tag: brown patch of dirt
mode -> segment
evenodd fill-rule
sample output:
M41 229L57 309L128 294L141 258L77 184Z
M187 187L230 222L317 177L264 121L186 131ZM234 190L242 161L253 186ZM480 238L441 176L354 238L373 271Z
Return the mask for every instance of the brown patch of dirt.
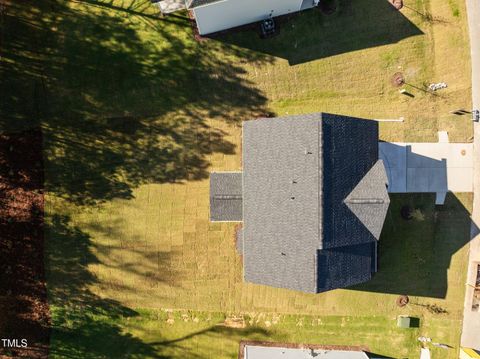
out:
M188 10L188 16L190 25L192 29L195 40L199 41L200 42L206 40L207 38L200 35L199 31L194 14L192 10Z
M390 0L390 3L398 10L402 9L403 7L403 0Z
M44 259L44 238L43 234L44 218L44 176L42 156L42 138L41 129L19 133L0 135L0 317L0 338L13 339L26 339L29 345L25 348L4 348L0 341L0 358L16 358L23 357L35 359L48 357L50 318L45 282Z
M402 295L398 297L396 301L397 306L401 307L405 307L409 302L409 297L406 295Z
M405 84L405 79L402 73L400 72L398 72L394 74L392 78L392 83L395 87L399 87Z
M246 325L245 321L243 317L228 317L230 318L226 318L223 324L226 327L240 329L242 329L246 327Z

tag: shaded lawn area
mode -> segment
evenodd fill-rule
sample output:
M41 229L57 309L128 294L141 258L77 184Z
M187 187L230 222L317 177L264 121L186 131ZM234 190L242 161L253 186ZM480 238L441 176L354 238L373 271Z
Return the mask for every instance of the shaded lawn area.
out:
M209 164L206 157L212 153L233 154L235 147L221 130L210 125L209 120L219 116L227 123L237 123L244 118L266 113L265 97L245 76L245 70L235 62L240 56L247 61L257 61L257 55L248 56L234 50L224 53L218 44L201 46L191 37L189 23L182 16L157 20L155 9L149 2L136 2L114 11L108 3L94 2L87 4L46 0L31 6L12 3L3 16L4 27L10 31L6 33L2 55L2 82L1 93L3 100L1 130L23 128L40 124L44 132L47 182L49 192L76 204L93 204L117 198L131 198L131 189L145 183L165 183L207 178ZM148 12L143 15L131 15L132 7L139 13Z
M453 292L459 301L447 303L458 309L463 301L464 282L450 280L454 278L463 278L466 268L466 263L456 263L452 255L463 249L468 243L470 239L470 215L472 194L453 194L449 193L446 198L445 204L441 206L434 206L435 194L391 194L391 206L385 222L379 247L379 271L371 281L353 288L363 291L372 291L382 293L406 294L424 297L445 298ZM406 221L401 215L401 208L407 206L416 212L417 217ZM402 278L401 281L391 279L395 278Z
M340 0L335 14L331 16L319 16L320 10L316 9L292 15L284 19L278 19L279 33L267 41L260 40L250 32L244 34L236 32L229 34L213 34L213 38L219 41L233 44L240 47L286 60L292 66L347 53L381 46L394 44L412 37L424 35L422 30L423 24L417 24L392 6L387 1L379 0ZM289 21L296 16L301 18L295 21ZM422 6L421 2L417 2L416 6Z
M291 21L280 25L279 36L263 41L252 31L214 37L216 41L237 46L261 54L273 57L275 61L262 65L247 63L247 68L252 80L267 96L270 109L280 115L323 111L333 113L346 113L364 118L393 119L404 118L404 123L380 123L381 139L390 141L437 142L437 130L448 130L452 141L462 142L471 140L472 128L469 115L460 116L450 113L458 107L470 111L470 74L468 34L465 19L466 14L464 4L457 0L447 2L440 0L405 0L402 12L395 11L385 0L339 0L339 11L331 16L323 16L314 10L301 13ZM401 95L398 88L392 85L392 77L397 72L403 73L406 83L404 87L413 97ZM437 82L446 82L449 88L433 94L425 91L426 86Z
M13 3L2 13L2 33L0 131L41 126L44 137L46 195L47 283L53 316L51 353L54 357L89 358L121 358L175 357L179 355L206 357L213 346L221 358L235 356L240 338L312 342L322 344L366 344L381 354L399 350L413 356L417 333L454 346L458 343L463 295L465 247L471 196L461 195L443 210L433 208L433 196L395 197L380 248L383 272L367 287L311 295L243 283L241 262L233 244L234 225L208 222L208 174L210 170L238 170L240 166L240 121L261 115L327 111L374 118L406 117L404 124L382 124L382 139L409 140L435 140L436 130L448 129L452 139L466 141L471 134L471 121L465 117L447 114L451 106L469 108L469 79L464 7L458 0L459 16L453 16L448 5L438 0L408 1L400 21L407 26L380 26L376 45L353 47L360 38L369 43L368 32L383 20L367 0L351 0L338 14L327 18L312 10L300 15L283 27L279 37L263 42L250 32L234 35L234 39L194 40L185 14L160 18L148 1L90 1L86 2L45 0L31 4ZM287 46L289 53L304 56L323 31L339 27L337 44L345 51L327 52L336 48L334 41L314 49L317 55L291 66L284 56L264 49ZM268 328L264 319L243 329L218 329L213 322L222 320L223 313L247 313L251 316L291 316ZM158 308L184 309L196 313L211 311L216 320L201 324L176 320L174 326L167 325ZM399 335L391 326L397 314L413 314L422 318L420 330ZM425 222L399 223L397 209L405 201L424 209ZM415 98L402 98L390 84L391 75L399 69L405 73ZM447 81L450 87L437 97L420 91L425 81ZM320 317L327 324L323 331L296 324L305 315ZM394 303L398 293L412 295L412 305L400 310ZM435 315L430 310L434 304L447 312ZM425 13L448 21L429 21ZM441 354L455 358L456 349ZM350 321L356 325L344 331Z
M434 349L445 358L456 358L460 334L465 277L471 195L448 195L445 207L434 207L434 195L392 195L392 203L380 244L380 271L372 281L362 286L313 295L243 283L241 279L241 263L234 247L232 224L198 228L195 236L175 233L185 230L197 215L198 208L204 208L203 217L207 212L207 206L177 209L185 215L180 221L178 214L163 215L174 219L163 227L158 226L158 213L165 213L157 204L170 198L170 211L176 211L178 199L197 201L191 194L181 194L182 185L171 185L171 198L162 186L149 185L134 191L135 199L117 201L103 211L94 211L88 214L70 213L71 218L52 218L47 234L50 239L48 273L50 294L53 301L53 319L52 348L54 355L78 357L114 357L122 351L128 351L130 357L176 357L180 354L200 358L215 350L215 357L231 357L237 351L239 339L260 340L268 339L291 342L301 341L322 344L366 344L378 354L397 356L414 356L418 350L417 336L422 335L452 346L453 350ZM420 317L420 328L402 333L395 328L395 319L400 313ZM226 314L246 317L247 329L227 329L213 325L226 319ZM401 221L399 210L405 203L423 212L424 221ZM397 293L410 295L410 304L403 308L396 307ZM114 240L122 233L128 233L129 239ZM106 343L98 344L98 336L105 338ZM167 322L173 316L174 324ZM200 334L191 334L208 328ZM110 227L103 225L108 219ZM158 308L184 308L175 310Z
M159 310L144 310L138 310L137 315L117 318L95 316L84 322L85 326L79 326L74 335L64 332L56 333L51 353L51 358L96 358L100 357L117 358L177 358L181 357L196 358L237 358L240 341L275 341L285 343L298 343L332 345L365 345L374 353L394 358L417 357L420 347L416 337L426 333L430 335L449 331L452 321L432 318L428 323L435 328L424 328L401 329L396 326L396 318L383 316L353 317L293 315L287 315L267 313L248 313L241 316L244 327L235 328L228 326L229 318L223 313L207 312ZM114 341L109 331L104 331L105 323L142 340L150 348L147 352L127 338L127 341ZM448 351L432 347L432 355L444 358L454 358L457 351L453 349ZM448 334L444 339L448 343L456 339L454 335ZM65 313L53 311L54 318L60 319ZM89 312L83 312L83 318L88 318ZM99 341L99 336L105 340Z
M291 316L264 314L254 316L244 315L245 328L233 328L228 326L225 314L213 312L141 310L138 316L118 319L113 323L139 337L155 349L155 353L145 353L143 358L237 358L240 340L275 341L286 343L327 343L331 345L351 345L356 343L369 347L370 351L390 354L392 357L405 356L416 356L419 346L414 342L419 334L419 329L402 330L396 327L396 319L379 316L358 318L350 317ZM73 346L78 338L66 337L53 347L53 358L71 355ZM111 358L138 357L127 347L118 342L118 346L109 346ZM83 338L83 343L89 345L93 348L100 345L94 336ZM385 336L389 336L392 340L385 340Z

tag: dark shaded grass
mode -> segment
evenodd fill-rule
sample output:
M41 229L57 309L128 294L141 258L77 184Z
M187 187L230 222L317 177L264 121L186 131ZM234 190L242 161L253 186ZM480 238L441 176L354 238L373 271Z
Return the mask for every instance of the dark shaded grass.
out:
M83 2L44 0L27 2L12 2L1 11L0 131L18 131L40 126L44 136L45 187L49 195L60 197L69 203L81 206L93 206L115 198L132 199L132 190L141 184L175 182L204 179L208 176L208 156L215 153L233 154L236 149L234 145L224 138L225 133L209 125L207 117L215 117L232 124L265 112L265 97L243 78L244 70L235 60L243 53L232 49L228 58L214 55L218 47L198 44L184 27L189 28L188 19L181 17L159 18L152 6L144 2L118 3L95 1ZM115 320L137 316L136 312L108 298L102 298L88 289L98 281L88 270L88 265L98 263L89 236L73 224L70 215L48 213L46 224L48 293L53 312L51 357L74 358L138 358L159 357L152 346L125 332ZM264 61L255 55L254 61ZM105 252L110 248L98 248Z
M441 206L435 206L435 194L390 194L391 202L378 247L379 259L379 268L373 279L365 284L349 288L357 290L437 298L445 298L448 288L447 272L450 267L451 257L470 241L470 229L471 223L470 212L454 194L449 193L446 198L445 204ZM401 208L406 205L421 212L424 220L404 220L401 215Z
M423 31L385 0L339 0L338 10L334 15L326 16L318 9L312 9L293 15L298 18L293 22L288 21L292 16L288 16L277 20L280 34L270 39L262 40L251 31L224 34L220 33L213 36L217 40L267 55L287 59L290 65L295 65L314 60L328 57L359 50L396 43L408 37L423 35ZM296 28L291 31L292 26Z
M208 156L214 153L233 154L236 147L224 138L224 132L209 125L207 117L216 117L233 124L265 112L265 98L244 76L244 70L236 61L247 54L232 49L227 56L219 55L218 45L195 42L188 30L178 31L189 23L181 17L157 18L154 13L142 12L104 2L91 1L86 5L47 0L30 4L12 4L3 15L2 83L0 90L2 98L0 130L17 129L40 125L45 133L46 181L47 191L79 204L92 204L116 198L131 198L132 189L144 183L160 183L207 178ZM250 60L263 61L258 55ZM139 20L132 26L132 17ZM151 12L155 7L144 7ZM139 32L147 28L148 34Z

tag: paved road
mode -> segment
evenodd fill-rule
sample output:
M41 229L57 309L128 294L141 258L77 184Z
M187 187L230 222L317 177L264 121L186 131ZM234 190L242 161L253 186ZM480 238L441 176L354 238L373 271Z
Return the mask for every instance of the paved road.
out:
M468 276L467 283L473 284L474 280L474 272L475 262L480 262L480 237L478 229L480 226L480 123L474 123L474 198L472 218L473 222L472 227L472 235L473 239L470 243ZM480 0L466 0L470 35L472 67L472 92L473 108L480 109ZM473 291L472 287L466 285L466 292L463 328L461 342L462 346L480 350L480 312L472 312L471 307Z

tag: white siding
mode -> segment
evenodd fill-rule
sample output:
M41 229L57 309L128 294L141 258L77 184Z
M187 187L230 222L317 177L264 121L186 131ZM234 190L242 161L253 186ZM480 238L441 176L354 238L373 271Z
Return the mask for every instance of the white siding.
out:
M299 11L302 4L302 0L224 0L222 1L199 7L194 9L194 13L199 31L202 35L262 20L271 16L278 16L294 12Z

